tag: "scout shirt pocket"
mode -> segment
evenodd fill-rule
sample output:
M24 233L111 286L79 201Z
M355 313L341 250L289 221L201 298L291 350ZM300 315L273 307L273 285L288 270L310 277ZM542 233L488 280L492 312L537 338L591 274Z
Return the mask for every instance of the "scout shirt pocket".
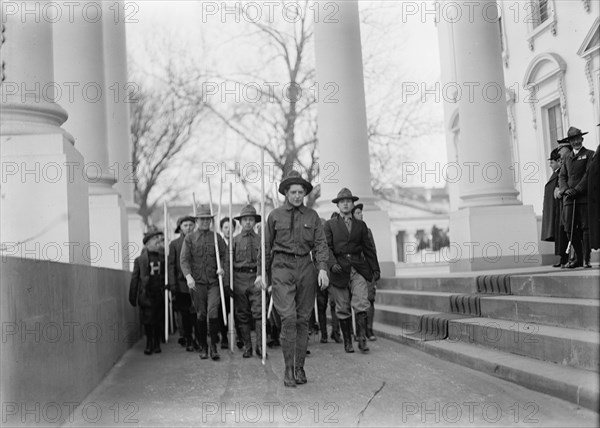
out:
M288 244L293 241L290 229L290 221L278 221L274 224L275 234L275 239L280 242L284 242Z
M302 231L302 236L304 241L311 247L313 246L314 240L315 228L313 225L307 224L303 224Z

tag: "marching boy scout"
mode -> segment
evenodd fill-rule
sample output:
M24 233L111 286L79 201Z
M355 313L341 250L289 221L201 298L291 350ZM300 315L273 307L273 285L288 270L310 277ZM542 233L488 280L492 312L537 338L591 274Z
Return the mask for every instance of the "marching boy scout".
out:
M351 307L356 312L356 318L357 336L359 349L366 353L369 349L366 343L367 319L367 312L370 308L370 303L368 297L368 282L379 279L380 270L373 242L369 237L367 225L362 221L353 218L352 211L354 204L359 198L353 195L349 189L343 188L332 202L337 205L340 214L337 218L328 220L325 225L324 229L329 249L329 264L331 271L331 282L333 287L329 288L334 296L336 311L342 331L346 353L354 352L351 334Z
M160 353L161 334L164 330L164 280L165 276L164 253L164 233L158 230L153 230L146 233L143 239L143 248L140 256L135 259L129 290L129 300L131 305L140 307L141 322L144 326L147 340L144 352L147 356L153 353Z
M219 275L223 277L224 289L230 285L228 275L222 275L228 268L227 247L222 237L217 234L218 248L215 250L214 232L209 229L213 218L208 207L200 207L197 216L197 230L185 236L182 247L180 266L191 292L193 304L197 314L196 324L198 341L201 348L200 353L200 359L208 359L207 332L207 316L209 321L210 333L210 358L217 361L220 357L217 348L219 329L219 317L221 317ZM219 251L222 268L217 271L216 251Z
M281 318L282 326L280 340L285 363L284 386L291 387L307 382L304 365L308 343L308 324L314 304L317 284L322 288L328 288L327 262L328 256L327 245L318 213L303 204L304 197L312 191L313 187L309 182L303 179L297 171L292 170L279 186L279 193L285 195L285 203L271 212L266 223L265 238L265 252L267 277L271 278L273 304ZM262 277L257 276L256 286L265 287ZM311 250L318 270L311 258Z
M243 342L243 357L248 358L252 356L251 330L251 323L254 318L256 335L256 352L259 358L262 354L262 302L261 289L254 286L257 275L257 263L261 240L254 230L255 224L261 221L261 216L257 214L255 209L251 204L242 209L241 214L234 219L239 221L243 229L233 240L234 269L234 284L233 289L234 295L235 311Z

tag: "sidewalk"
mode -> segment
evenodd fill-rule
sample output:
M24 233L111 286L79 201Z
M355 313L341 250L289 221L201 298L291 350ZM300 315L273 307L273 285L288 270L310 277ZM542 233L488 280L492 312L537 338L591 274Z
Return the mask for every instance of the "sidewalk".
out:
M240 352L221 351L221 361L200 360L197 353L189 353L175 343L174 336L161 354L149 356L143 354L143 340L136 344L117 364L109 374L73 413L72 420L66 426L237 426L241 427L310 426L348 427L365 426L488 426L585 427L598 425L598 414L566 402L437 358L410 347L381 338L369 344L372 351L367 355L345 353L342 345L333 343L319 344L313 335L309 347L312 353L306 360L306 370L309 383L295 388L284 388L282 354L279 348L269 350L270 355L264 367L257 357L243 359Z

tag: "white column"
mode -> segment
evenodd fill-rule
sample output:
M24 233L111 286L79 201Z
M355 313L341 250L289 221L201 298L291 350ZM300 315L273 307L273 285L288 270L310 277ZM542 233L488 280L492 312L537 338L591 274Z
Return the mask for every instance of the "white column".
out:
M58 81L73 87L72 96L64 103L70 115L65 127L74 137L76 146L85 158L84 170L89 186L90 226L90 238L93 244L100 248L100 257L92 263L98 266L121 269L128 265L122 254L127 245L124 231L127 226L124 202L117 191L113 189L118 173L109 165L107 105L112 101L106 87L104 61L103 8L100 2L89 2L77 3L72 17L56 22L54 30L55 76ZM66 2L63 9L68 10ZM105 19L113 19L109 15Z
M123 242L127 243L123 250L123 257L129 260L132 268L134 259L141 251L144 228L143 220L138 213L139 208L134 202L134 180L130 131L129 110L131 103L136 101L135 83L128 81L126 44L125 12L123 1L103 2L103 14L105 18L103 23L105 80L107 99L107 105L108 157L111 171L115 172L116 183L113 187L120 193L125 205L127 218L123 222L129 227L123 228Z
M353 194L359 196L365 207L365 220L372 231L375 239L383 275L394 275L395 269L389 237L390 231L390 223L388 215L374 204L375 198L371 189L371 183L361 44L358 4L356 0L335 1L337 11L334 22L316 21L315 27L316 76L319 87L318 112L318 140L321 194L318 204L319 213L327 217L335 208L331 201L343 187L349 188ZM325 94L332 95L326 99Z
M450 270L457 271L508 268L518 266L534 266L539 264L537 228L533 207L521 205L510 168L511 153L499 28L495 15L497 9L496 0L484 0L475 4L466 0L451 3L461 12L457 20L449 25L454 41L454 61L456 65L456 77L459 90L458 95L460 138L458 150L462 176L459 185L460 209L451 213L450 235L456 251L450 261Z
M3 5L3 29L1 50L3 68L0 113L0 135L2 171L1 233L2 255L84 264L89 264L89 210L87 202L87 184L78 168L83 162L82 156L73 146L71 136L60 127L67 118L67 112L54 102L60 95L60 89L54 80L53 69L52 28L50 23L40 18L33 3L15 2Z

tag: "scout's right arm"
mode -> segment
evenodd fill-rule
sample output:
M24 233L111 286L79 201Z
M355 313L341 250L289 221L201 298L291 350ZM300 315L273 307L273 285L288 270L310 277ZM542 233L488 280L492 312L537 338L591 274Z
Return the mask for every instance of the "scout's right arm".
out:
M188 287L191 289L195 289L195 282L192 276L191 265L191 254L192 242L191 237L192 233L185 236L184 241L182 247L180 258L180 265L182 272L186 279Z
M176 289L177 280L176 271L176 248L175 241L173 241L169 244L168 263L168 281L169 289L174 290Z
M259 288L266 288L266 279L263 279L261 274L262 270L262 251L265 251L265 267L266 277L270 277L270 269L272 261L272 257L271 255L273 244L275 237L275 229L274 225L273 212L271 212L267 218L265 232L265 246L264 250L260 245L257 260L257 272L258 274L254 284Z

